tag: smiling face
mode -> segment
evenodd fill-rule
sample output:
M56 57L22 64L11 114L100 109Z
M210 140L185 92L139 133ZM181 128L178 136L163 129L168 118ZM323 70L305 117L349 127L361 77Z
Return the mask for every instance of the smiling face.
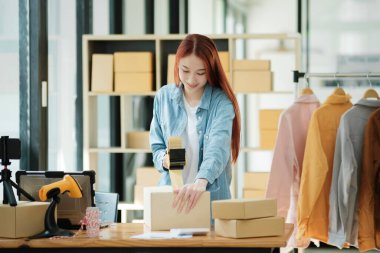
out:
M179 76L180 80L184 85L185 90L185 94L196 99L200 99L203 93L204 88L207 82L207 78L205 66L202 60L198 57L193 54L187 56L180 59L179 64Z

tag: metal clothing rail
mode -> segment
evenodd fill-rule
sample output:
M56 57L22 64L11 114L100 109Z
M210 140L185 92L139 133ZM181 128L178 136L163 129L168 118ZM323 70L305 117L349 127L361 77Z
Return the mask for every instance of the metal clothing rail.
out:
M298 70L294 70L296 71L293 71L293 82L298 83L300 78L305 78L305 76L308 78L380 78L380 72L366 72L368 73L360 72L339 73L315 73L299 72Z

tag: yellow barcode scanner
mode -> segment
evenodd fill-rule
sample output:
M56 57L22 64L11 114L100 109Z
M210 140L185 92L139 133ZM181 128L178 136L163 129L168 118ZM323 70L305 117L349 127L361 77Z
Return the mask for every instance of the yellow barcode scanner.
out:
M169 169L169 173L173 189L182 187L183 183L182 172L186 163L185 155L186 155L185 149L182 145L182 141L180 137L174 136L176 137L169 137L168 142L168 152L170 164Z

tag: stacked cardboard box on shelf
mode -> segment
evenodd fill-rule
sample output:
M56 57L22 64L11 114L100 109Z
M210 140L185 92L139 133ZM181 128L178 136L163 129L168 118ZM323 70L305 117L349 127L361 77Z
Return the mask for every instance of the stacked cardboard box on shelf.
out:
M271 110L267 109L269 110L260 110L259 114L260 130L260 147L263 149L273 149L275 144L275 142L277 135L278 130L278 126L280 115L283 110Z
M150 145L149 138L150 132L148 131L129 131L131 132L127 132L126 137L127 148L144 149L150 149Z
M168 84L176 82L174 80L174 76L175 56L177 55L173 54L169 54L168 57L167 78L167 82ZM230 70L229 63L229 52L227 51L221 51L219 52L218 52L221 63L222 66L228 80L229 80L229 68Z
M244 183L243 194L243 198L264 198L266 193L267 185L269 178L269 172L246 172L244 175Z
M144 204L144 187L148 187L157 186L159 182L160 178L160 173L153 167L142 167L136 169L136 184L134 188L134 202L135 204L143 206Z
M232 62L233 72L233 83L234 91L243 93L256 92L268 92L272 91L272 73L270 67L270 60L247 60L235 60Z
M276 200L272 199L253 200L253 199L234 199L230 200L212 201L212 214L215 221L215 233L220 236L226 237L239 238L277 236L281 236L284 234L285 226L285 222L283 217L277 217L277 204Z
M133 93L150 92L153 90L153 52L115 52L114 55L115 77L115 92L129 92Z
M91 88L90 90L94 92L112 92L113 90L113 55L111 54L93 54L92 57L91 80Z

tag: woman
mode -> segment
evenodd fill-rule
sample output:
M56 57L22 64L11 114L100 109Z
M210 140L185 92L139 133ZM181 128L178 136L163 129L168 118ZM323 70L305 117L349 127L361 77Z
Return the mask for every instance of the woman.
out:
M150 141L153 154L153 159L155 166L162 174L160 185L170 185L169 168L169 158L166 153L169 136L180 136L186 148L186 165L183 171L184 186L179 189L175 189L176 196L173 205L181 213L185 208L188 213L196 204L203 191L210 191L211 200L227 199L231 197L229 188L231 180L231 162L237 162L240 144L240 112L236 98L228 82L220 61L216 47L213 41L205 36L197 34L190 34L182 41L177 50L174 70L175 84L165 85L158 91L154 101L154 110L150 130Z

